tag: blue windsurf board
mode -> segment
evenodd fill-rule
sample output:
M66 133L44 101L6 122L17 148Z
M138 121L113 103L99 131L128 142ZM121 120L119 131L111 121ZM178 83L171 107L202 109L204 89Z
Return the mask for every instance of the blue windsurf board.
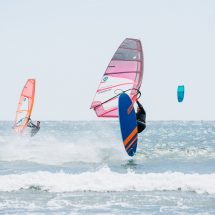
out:
M122 137L124 145L126 151L129 156L133 156L135 154L137 146L138 138L138 133L136 117L135 111L133 105L133 104L130 98L126 93L122 93L119 97L118 103L119 119L120 126L121 130Z

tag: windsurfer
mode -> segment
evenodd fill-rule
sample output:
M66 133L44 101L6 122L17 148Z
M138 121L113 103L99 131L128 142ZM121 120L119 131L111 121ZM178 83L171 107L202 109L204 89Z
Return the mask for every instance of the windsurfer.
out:
M146 127L146 113L143 107L138 100L136 101L138 106L137 109L136 117L137 121L138 133L141 133Z
M30 118L29 116L27 127L33 128L31 130L31 137L35 135L40 129L40 121L37 121L37 125L34 124Z

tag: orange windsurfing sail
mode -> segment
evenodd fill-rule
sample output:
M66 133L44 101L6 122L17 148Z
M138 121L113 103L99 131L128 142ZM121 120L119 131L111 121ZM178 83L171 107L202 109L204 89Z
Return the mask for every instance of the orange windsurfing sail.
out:
M17 133L22 133L25 128L26 128L28 121L28 120L31 115L32 109L33 109L35 93L35 79L28 79L23 89L19 100L18 107L16 112L16 116L15 121L14 128Z

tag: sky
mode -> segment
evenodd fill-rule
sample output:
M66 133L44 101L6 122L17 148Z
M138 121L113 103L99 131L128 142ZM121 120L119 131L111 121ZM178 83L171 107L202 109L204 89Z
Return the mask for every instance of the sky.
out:
M0 0L0 96L1 100L0 111L0 120L14 120L20 94L27 78L36 78L36 93L34 109L32 115L32 119L37 120L99 120L93 111L89 109L101 78L112 56L122 41L127 37L140 39L144 50L144 74L141 88L142 96L140 100L147 112L147 120L215 120L215 103L214 99L215 87L215 12L215 1L211 0L125 0L23 0L16 1L12 0L4 1ZM178 103L176 93L178 84L185 84L185 95L183 103Z

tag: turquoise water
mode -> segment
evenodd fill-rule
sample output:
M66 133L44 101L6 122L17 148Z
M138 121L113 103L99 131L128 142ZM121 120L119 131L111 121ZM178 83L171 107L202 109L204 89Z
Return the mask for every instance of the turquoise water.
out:
M70 122L42 122L40 131L34 138L24 137L17 137L11 130L12 122L0 122L0 214L126 214L215 214L215 122L198 121L193 122L173 121L162 121L148 122L146 131L139 136L139 143L136 156L132 158L128 157L122 145L118 121L80 121Z

